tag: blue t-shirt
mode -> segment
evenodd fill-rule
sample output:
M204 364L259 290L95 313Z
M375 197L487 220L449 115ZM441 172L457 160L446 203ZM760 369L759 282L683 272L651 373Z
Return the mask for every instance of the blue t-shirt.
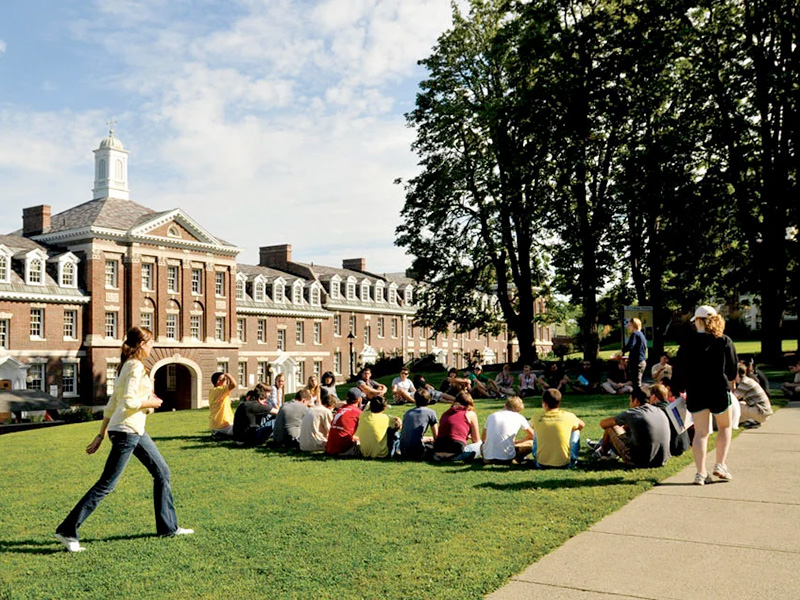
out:
M624 348L623 353L628 352L629 360L630 363L635 365L646 361L647 342L644 334L640 331L634 331Z
M424 449L422 439L429 426L437 425L438 421L436 413L431 409L427 407L417 407L406 412L403 419L400 442L401 455L405 458L418 459L423 457Z

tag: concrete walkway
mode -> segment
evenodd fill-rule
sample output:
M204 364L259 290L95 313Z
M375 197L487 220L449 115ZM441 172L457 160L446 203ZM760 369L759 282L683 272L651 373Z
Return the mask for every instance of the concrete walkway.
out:
M800 403L789 403L758 429L743 431L733 442L727 461L735 480L698 487L691 484L696 473L693 465L649 491L540 560L487 598L494 600L544 599L548 600L699 599L705 600L774 599L787 600L800 598ZM707 462L709 473L714 463L713 452Z

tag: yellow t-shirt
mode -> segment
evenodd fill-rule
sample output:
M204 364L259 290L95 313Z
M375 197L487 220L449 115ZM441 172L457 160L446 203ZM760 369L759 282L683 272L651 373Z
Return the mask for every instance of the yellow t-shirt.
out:
M575 414L559 409L555 409L534 417L531 421L531 425L536 435L537 454L536 459L539 464L552 467L564 467L570 463L570 449L569 444L572 431L578 426L579 420Z
M386 458L389 454L387 431L390 426L394 429L395 421L384 412L375 414L367 410L360 415L356 434L359 439L360 449L362 456L369 458Z
M230 394L230 390L225 386L218 386L209 391L209 403L210 411L209 418L210 430L216 430L225 429L233 424L234 415L231 407Z

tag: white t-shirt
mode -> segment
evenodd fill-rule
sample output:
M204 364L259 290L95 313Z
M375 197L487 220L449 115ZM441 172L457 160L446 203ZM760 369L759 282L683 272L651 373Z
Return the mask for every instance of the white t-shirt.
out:
M528 421L519 413L504 409L489 415L485 423L486 439L483 445L483 455L486 460L510 460L515 458L516 454L514 444L515 439L519 431L528 427Z
M400 390L404 391L410 395L414 394L416 390L411 379L407 378L403 381L400 377L396 377L392 382L392 388L394 391L395 385L399 391Z

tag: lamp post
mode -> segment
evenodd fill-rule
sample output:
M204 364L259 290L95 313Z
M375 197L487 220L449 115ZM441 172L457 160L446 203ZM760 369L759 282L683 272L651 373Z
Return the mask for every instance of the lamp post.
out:
M351 329L347 337L349 344L349 357L350 375L351 380L354 375L354 362L353 345L353 341L355 337Z

